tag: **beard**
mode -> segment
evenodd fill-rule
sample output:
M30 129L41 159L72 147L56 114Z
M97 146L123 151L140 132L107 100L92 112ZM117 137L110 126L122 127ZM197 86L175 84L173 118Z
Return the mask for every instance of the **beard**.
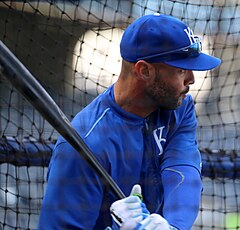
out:
M160 82L159 78L156 78L152 85L146 89L146 92L149 97L154 105L154 106L159 107L166 110L173 110L177 108L181 105L185 94L189 91L189 87L186 88L186 90L179 92L176 89L176 88L170 86L164 82Z

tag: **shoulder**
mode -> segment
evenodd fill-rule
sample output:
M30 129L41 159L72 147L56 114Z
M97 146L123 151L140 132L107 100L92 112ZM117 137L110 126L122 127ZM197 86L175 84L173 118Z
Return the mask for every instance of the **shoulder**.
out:
M196 119L195 108L194 102L192 96L188 94L186 98L183 101L180 107L175 110L174 111L173 113L177 122L181 122L180 123L185 120L194 120Z
M97 97L81 111L77 113L71 122L72 127L75 129L83 141L87 144L90 149L93 147L95 142L100 143L104 136L104 131L103 129L109 126L108 122L111 117L109 114L110 108L108 101L111 100L110 96L106 93L102 93ZM62 155L70 153L75 152L72 146L61 136L60 136L55 146L54 151L57 156L60 152ZM100 147L98 144L98 148L94 146L94 150L98 149ZM93 135L89 135L94 131ZM93 151L96 153L100 151Z
M182 130L182 128L185 130L189 129L187 130L194 132L198 125L195 111L195 107L193 99L191 95L187 95L187 96L183 101L180 107L179 107L175 110L170 111L172 112L168 112L169 116L169 120L168 122L169 126L169 130L170 130L174 133L178 130Z
M182 113L185 114L183 113L188 113L190 111L194 111L195 109L195 107L193 99L191 95L189 93L186 98L183 101L180 107L176 109L176 112L180 114Z
M109 113L111 109L111 105L110 101L112 100L109 89L106 90L106 91L98 96L82 110L78 113L76 115L73 119L71 123L72 125L83 138L90 130L92 128L98 124L98 125L104 122L105 120L104 118L107 114L109 117Z

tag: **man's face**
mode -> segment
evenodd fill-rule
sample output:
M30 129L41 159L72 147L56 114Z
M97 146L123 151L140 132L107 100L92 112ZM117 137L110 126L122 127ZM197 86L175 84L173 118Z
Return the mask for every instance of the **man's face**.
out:
M166 109L175 109L181 105L182 101L186 96L189 90L189 85L194 83L194 76L192 70L185 70L177 68L161 63L153 64L155 68L155 76L152 81L146 88L146 93L153 101L156 106Z

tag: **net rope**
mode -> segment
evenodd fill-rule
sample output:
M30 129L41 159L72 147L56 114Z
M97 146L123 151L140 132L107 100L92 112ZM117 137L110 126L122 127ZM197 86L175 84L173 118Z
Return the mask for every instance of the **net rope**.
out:
M239 76L240 70L240 0L174 0L128 0L97 0L65 1L0 1L0 38L40 82L53 98L70 120L83 108L117 79L121 63L119 52L119 42L125 28L135 19L143 15L157 12L169 14L179 18L188 24L196 34L202 36L203 44L203 52L212 54L222 59L222 65L213 71L195 72L195 83L191 88L190 92L194 99L199 126L197 133L198 141L203 160L203 180L204 186L202 197L201 208L193 229L240 229L240 143L239 139L240 127L240 80ZM0 75L0 229L36 229L38 217L46 183L47 166L51 157L51 153L58 134L20 94Z

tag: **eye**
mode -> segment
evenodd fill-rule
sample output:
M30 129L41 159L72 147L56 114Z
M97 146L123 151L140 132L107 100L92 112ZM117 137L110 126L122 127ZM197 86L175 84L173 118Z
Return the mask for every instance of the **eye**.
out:
M186 73L186 70L182 69L179 69L179 74L180 74L182 75Z

